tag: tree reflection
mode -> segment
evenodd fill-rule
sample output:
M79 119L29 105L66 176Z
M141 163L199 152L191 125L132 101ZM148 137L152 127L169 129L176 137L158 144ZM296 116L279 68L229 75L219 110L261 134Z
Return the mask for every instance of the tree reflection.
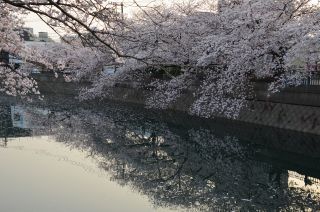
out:
M106 110L81 108L73 110L62 110L54 109L45 117L35 116L39 123L47 127L42 129L34 128L34 133L45 132L55 136L56 140L74 148L89 152L89 156L99 158L99 166L112 175L112 179L123 185L131 186L137 191L148 196L156 206L173 207L178 207L207 211L223 210L230 211L241 211L272 210L281 211L320 210L320 195L315 191L308 190L308 186L312 183L307 175L304 179L305 187L294 187L287 185L290 173L276 162L264 162L260 159L265 156L261 148L254 145L250 142L245 142L232 135L198 127L188 128L176 126L162 121L153 113L145 113L145 111L132 110L128 107L122 107L109 105ZM30 113L34 110L31 106Z
M25 136L29 136L31 132L29 129L27 129L21 128L15 125L14 120L18 118L17 116L18 114L13 115L12 111L12 107L5 105L0 105L0 147L7 147L10 138L17 137Z

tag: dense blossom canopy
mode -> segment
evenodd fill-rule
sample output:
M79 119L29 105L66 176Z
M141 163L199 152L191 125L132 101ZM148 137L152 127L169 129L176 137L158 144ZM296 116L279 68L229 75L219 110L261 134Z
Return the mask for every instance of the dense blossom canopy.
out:
M219 116L236 117L249 100L255 99L253 89L255 81L263 80L269 83L269 91L271 95L285 87L298 85L315 71L319 60L319 5L310 0L245 0L235 1L221 1L218 10L209 12L200 12L195 8L187 10L176 7L159 7L144 11L134 23L133 30L126 30L136 40L123 42L123 48L128 54L144 60L147 64L142 63L134 59L126 59L123 72L132 76L140 69L147 66L180 66L181 74L173 76L168 70L167 74L170 79L152 81L154 92L147 101L147 106L159 108L167 108L178 99L187 90L191 90L196 84L198 88L194 93L195 100L190 109L191 113L206 117ZM116 78L122 79L124 74L120 73Z
M101 1L19 1L1 0L1 14L10 13L10 15L1 15L2 32L14 34L12 30L19 24L13 16L12 8L36 13L51 27L58 32L64 31L76 34L81 42L73 47L56 46L54 51L44 51L46 56L41 63L64 69L73 70L75 78L89 77L94 80L93 87L82 93L82 98L94 98L98 96L106 96L109 87L120 81L133 81L142 87L148 85L154 88L146 103L149 107L168 108L186 92L193 93L194 100L190 108L191 113L206 117L221 116L236 117L249 100L254 99L253 86L258 79L268 82L270 95L287 86L301 85L301 81L315 72L319 58L319 20L320 12L319 5L311 0L236 0L214 1L201 1L201 4L190 2L170 6L162 4L145 7L135 3L140 10L132 19L124 18L116 5ZM113 59L124 64L118 72L111 76L97 76L97 69ZM1 37L0 44L2 49L9 48L12 53L23 49L21 42L12 41L12 39L19 40L17 35ZM56 57L56 50L61 50L68 56L60 59ZM153 76L160 71L163 75L161 79ZM204 2L207 10L203 11ZM77 53L72 53L75 47ZM84 59L90 55L91 59Z

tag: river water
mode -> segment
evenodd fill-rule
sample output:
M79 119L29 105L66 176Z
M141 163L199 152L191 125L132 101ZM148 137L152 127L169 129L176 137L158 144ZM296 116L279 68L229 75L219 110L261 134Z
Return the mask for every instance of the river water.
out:
M220 120L212 121L194 118L178 113L146 110L138 106L107 102L80 103L70 97L48 98L42 101L27 102L2 97L0 108L0 171L0 211L9 212L21 211L26 212L50 211L54 212L107 211L113 212L122 211L260 211L320 211L320 139L316 136Z

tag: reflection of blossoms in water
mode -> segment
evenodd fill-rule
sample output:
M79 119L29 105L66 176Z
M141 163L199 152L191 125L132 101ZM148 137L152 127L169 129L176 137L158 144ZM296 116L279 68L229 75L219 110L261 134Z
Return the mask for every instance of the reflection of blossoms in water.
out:
M234 137L228 136L224 136L223 138L219 138L213 134L208 130L203 130L205 129L196 130L193 129L189 130L189 136L191 140L207 150L208 153L223 154L236 157L244 157L244 147L238 143L238 139Z
M122 185L131 186L135 190L148 196L155 206L176 207L204 211L224 210L228 211L273 210L297 210L308 207L315 210L320 208L319 197L314 192L308 201L308 193L304 189L288 187L288 172L276 166L257 161L253 156L254 149L248 144L240 143L238 138L225 133L218 133L205 129L187 128L160 121L153 113L109 105L107 110L93 109L57 110L50 113L45 122L51 134L55 136L57 140L71 147L87 151L90 157L99 158L99 166L111 175L111 179Z

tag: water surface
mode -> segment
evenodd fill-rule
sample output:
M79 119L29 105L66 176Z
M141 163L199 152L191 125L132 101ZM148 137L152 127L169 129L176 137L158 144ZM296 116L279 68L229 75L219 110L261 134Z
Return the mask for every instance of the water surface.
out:
M0 168L1 172L0 189L0 211L219 211L283 211L320 210L320 144L317 136L223 121L205 121L176 113L149 111L136 106L107 102L80 104L73 100L55 98L38 103L26 103L10 100L2 101L0 108L1 135L0 148Z

